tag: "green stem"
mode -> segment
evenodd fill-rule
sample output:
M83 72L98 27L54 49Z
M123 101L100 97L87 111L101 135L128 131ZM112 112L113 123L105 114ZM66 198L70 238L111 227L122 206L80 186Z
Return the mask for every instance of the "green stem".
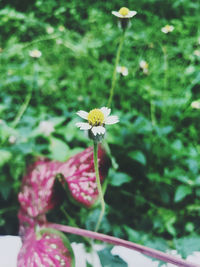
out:
M78 227L78 226L75 221L65 210L63 206L60 207L61 211L69 222L69 224L73 226L74 227ZM91 243L90 241L92 241L88 238L83 236L83 238L88 245L92 244Z
M98 221L95 228L95 232L97 232L101 223L105 210L105 205L104 198L101 185L99 173L98 162L98 143L94 141L94 146L93 144L94 149L93 154L94 152L94 165L96 177L97 187L98 191L101 204L101 211L99 216Z
M162 46L163 57L164 61L164 86L162 96L162 102L163 100L162 109L162 122L160 123L165 122L166 116L167 112L166 114L165 104L164 104L167 98L167 93L168 93L167 89L168 85L168 61L167 48L166 46Z
M32 91L35 90L36 90L37 85L37 81L38 67L36 63L34 66L34 68L33 83L32 88L30 88L28 93L25 98L25 99L18 112L13 122L12 123L12 127L15 128L17 126L26 110L28 106L32 96Z
M176 257L154 249L147 247L128 241L118 238L111 236L82 229L53 223L48 223L47 222L46 227L51 228L71 234L82 235L105 242L116 245L125 247L139 252L143 254L157 259L165 262L174 264L175 265L183 267L200 267L199 263L194 263L184 260L181 258Z
M153 126L157 125L156 124L155 110L155 106L152 100L150 100L150 107L151 121Z
M167 48L166 46L162 46L162 50L164 59L164 88L166 91L167 87L167 79L168 65L167 49Z
M32 90L30 90L26 96L25 100L24 101L17 114L17 115L12 123L13 128L15 128L21 119L21 118L26 110L28 106L31 99L32 94Z
M117 68L117 67L119 63L122 47L124 41L125 35L125 31L123 31L120 41L117 52L115 62L112 78L112 82L110 92L110 94L107 106L110 107L111 105L114 93L115 86L116 84Z

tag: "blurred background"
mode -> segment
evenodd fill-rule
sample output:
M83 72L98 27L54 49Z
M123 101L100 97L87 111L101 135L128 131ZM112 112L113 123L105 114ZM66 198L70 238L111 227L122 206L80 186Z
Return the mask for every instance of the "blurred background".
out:
M74 126L79 120L75 114L79 109L88 111L93 108L105 106L108 100L116 53L122 31L117 27L117 18L110 13L114 10L118 11L124 5L131 10L135 10L139 13L131 19L132 26L127 30L119 64L128 68L128 75L124 76L118 73L114 98L112 104L112 113L120 117L120 123L109 127L106 139L110 147L113 163L107 178L108 184L105 199L107 205L106 214L100 229L101 232L166 251L167 248L176 249L184 256L200 248L200 176L199 172L200 148L199 142L200 88L200 4L198 0L185 0L97 1L87 0L83 1L45 0L28 1L2 0L0 4L0 101L0 235L18 235L18 225L17 214L19 207L17 196L26 167L37 156L42 155L55 160L65 161L71 156L83 150L92 144L80 130ZM66 199L61 208L47 215L51 221L93 229L99 213L98 207L88 210L78 206ZM164 33L161 29L169 24L174 27L172 32ZM81 237L71 236L71 241L80 241Z

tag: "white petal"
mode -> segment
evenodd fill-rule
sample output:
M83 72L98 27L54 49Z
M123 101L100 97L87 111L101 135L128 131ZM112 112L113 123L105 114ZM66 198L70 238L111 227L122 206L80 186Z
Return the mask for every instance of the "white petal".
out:
M128 74L128 70L129 69L125 68L122 70L122 75L125 76L129 75Z
M119 122L119 120L118 116L110 116L106 118L105 123L106 124L114 124Z
M113 15L118 17L122 17L122 16L119 12L115 11L112 11L112 13Z
M87 130L91 129L92 126L88 123L80 122L78 123L76 123L76 125L79 129L80 127L80 130Z
M102 107L100 110L103 112L105 119L108 117L111 111L111 109L106 107Z
M86 112L81 110L76 113L76 114L82 118L85 119L89 118L88 117L88 112Z
M102 126L97 126L93 127L91 131L92 131L95 136L98 134L100 135L103 134L101 135L105 134L105 128Z
M118 73L121 73L121 66L117 66L117 68L116 69Z
M130 18L136 15L138 13L135 11L129 11L128 16Z

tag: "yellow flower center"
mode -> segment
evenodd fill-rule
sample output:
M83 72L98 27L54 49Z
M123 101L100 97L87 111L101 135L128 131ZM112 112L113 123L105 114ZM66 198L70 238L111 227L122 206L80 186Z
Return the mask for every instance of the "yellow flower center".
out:
M119 13L123 16L124 16L128 15L129 11L129 9L125 7L122 7L119 11Z
M103 112L99 109L94 109L90 111L88 115L88 121L90 125L94 126L98 126L103 124L104 120L104 116Z
M125 66L121 66L121 72L125 72L127 69Z

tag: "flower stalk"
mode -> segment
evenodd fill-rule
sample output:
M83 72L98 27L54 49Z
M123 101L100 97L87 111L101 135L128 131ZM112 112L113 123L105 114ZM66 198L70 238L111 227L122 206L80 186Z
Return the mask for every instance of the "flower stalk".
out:
M25 98L25 99L18 112L13 122L12 123L12 127L15 128L17 126L26 110L28 106L32 96L32 89L30 89L28 93Z
M94 151L93 150L94 156L94 165L96 177L97 189L98 189L99 197L101 205L101 211L95 228L95 232L97 232L100 226L101 222L102 221L105 210L105 205L104 198L101 185L99 173L98 162L98 143L94 141L93 143L93 147Z
M12 127L15 128L19 123L21 119L28 107L31 100L33 91L37 89L38 70L37 64L35 64L34 67L33 83L32 87L28 89L28 92L26 96L24 101L19 109L18 113L17 114L12 123Z
M200 267L200 265L195 263L190 262L165 253L157 250L140 245L135 243L118 238L111 236L91 231L78 228L73 228L75 227L68 226L52 223L48 223L47 226L67 233L74 234L87 237L105 242L112 244L121 246L134 250L146 255L157 259L166 262L182 267Z
M119 64L120 57L122 48L124 42L125 36L125 31L126 30L122 31L122 35L121 36L120 41L117 52L115 62L112 78L112 82L111 85L110 94L108 102L107 107L110 107L111 105L114 94L115 84L116 86L117 71L117 67Z

